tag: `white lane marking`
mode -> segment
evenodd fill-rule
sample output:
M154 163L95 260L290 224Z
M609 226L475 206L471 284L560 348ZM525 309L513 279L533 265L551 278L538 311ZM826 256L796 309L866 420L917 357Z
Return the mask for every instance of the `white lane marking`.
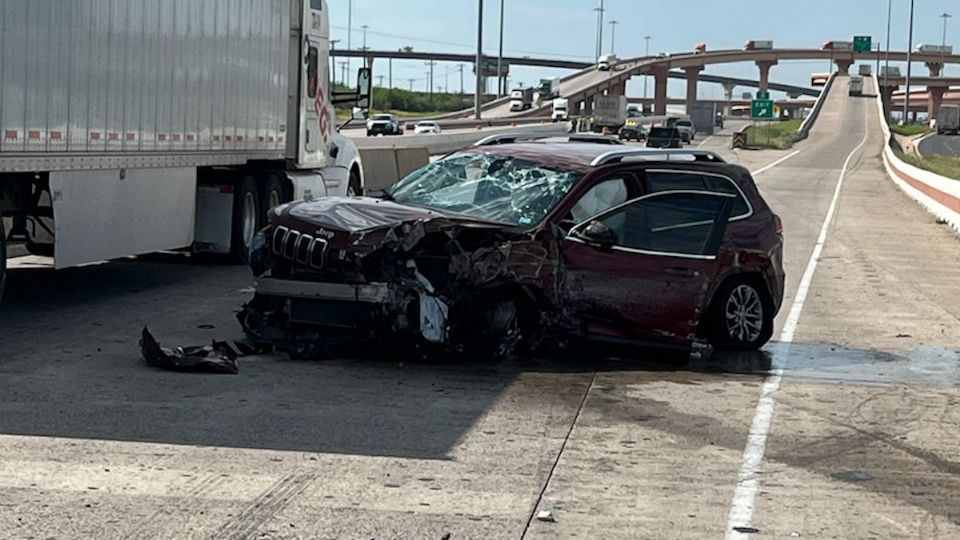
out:
M755 176L775 167L780 164L793 157L801 152L800 150L797 150L755 171L752 171L752 175Z
M697 148L699 149L703 147L707 142L714 138L714 137L715 136L711 135L698 144Z
M839 196L850 161L866 143L869 135L868 115L864 114L864 136L859 145L850 152L843 165L816 243L803 275L778 343L773 353L774 368L763 384L744 451L736 489L732 501L725 534L725 540L746 540L750 535L734 530L734 527L751 527L766 441L772 421L775 404L773 395L780 387L784 368L804 304L826 240L830 225L836 212Z

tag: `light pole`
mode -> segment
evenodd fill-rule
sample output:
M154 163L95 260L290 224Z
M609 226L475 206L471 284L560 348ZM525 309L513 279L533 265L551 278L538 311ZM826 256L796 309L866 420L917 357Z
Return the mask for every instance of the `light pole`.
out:
M347 49L348 51L352 49L351 41L352 35L352 12L353 0L348 0L348 22L347 45ZM347 59L347 69L351 69L351 60L349 56Z
M645 57L649 58L650 42L653 36L647 35L642 38L646 41L645 53ZM648 75L644 73L644 98L646 99L648 96L647 91L648 93L648 86L647 88L648 80Z
M432 60L425 63L430 69L427 74L429 79L428 83L429 85L429 92L431 101L433 97L434 67L437 62Z
M497 98L501 97L505 91L503 87L502 67L503 55L504 29L504 6L505 0L501 0L500 7L500 23L499 46L499 53L497 67L498 89Z
M945 68L945 61L946 40L947 20L953 16L946 12L940 15L943 20L943 32L941 54L941 67L940 72L941 78L944 74Z
M905 96L903 114L903 124L907 123L910 101L910 92L911 74L912 60L913 38L914 3L914 0L910 0L909 30L908 35L907 62L907 70L905 84Z
M478 0L478 29L477 34L476 69L476 73L474 105L474 115L477 120L481 120L481 107L483 88L483 55L482 51L483 37L482 33L483 25L483 0Z
M597 29L596 52L596 56L598 60L602 53L602 42L603 26L604 0L600 0L599 7L593 9L597 12Z
M332 74L331 72L332 80L332 86L336 86L336 57L335 52L336 44L342 40L330 40L330 56L332 68Z
M611 48L610 52L615 54L615 30L616 26L620 22L616 20L610 20L609 23L611 27Z
M888 13L887 22L886 45L884 64L884 71L889 74L889 61L891 24L892 16L892 0L888 0ZM887 75L884 75L884 85L886 85L886 81Z
M362 32L362 36L363 50L366 51L367 49L367 32L370 26L365 24L361 26Z

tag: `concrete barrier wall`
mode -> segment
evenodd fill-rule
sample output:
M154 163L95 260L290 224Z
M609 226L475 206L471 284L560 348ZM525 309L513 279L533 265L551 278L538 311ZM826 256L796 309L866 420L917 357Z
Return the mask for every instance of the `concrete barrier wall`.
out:
M930 171L913 166L905 162L898 157L891 146L891 133L884 113L882 101L878 91L876 99L877 110L884 136L883 161L888 175L906 194L915 200L935 216L948 224L960 234L960 181L938 175Z
M414 147L410 148L378 148L360 149L360 155L364 172L364 186L366 192L386 189L411 172L429 163L429 153L427 147Z
M811 129L818 117L828 94L834 83L837 73L833 72L829 77L823 89L815 102L814 106L809 115L803 121L798 131L800 140L806 139Z

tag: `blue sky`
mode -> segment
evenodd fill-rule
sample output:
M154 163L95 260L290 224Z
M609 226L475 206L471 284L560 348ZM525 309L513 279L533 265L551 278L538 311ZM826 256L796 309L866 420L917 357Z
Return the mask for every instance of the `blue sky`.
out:
M615 51L621 58L644 55L644 35L651 35L651 53L689 51L701 40L711 49L739 48L749 39L774 39L776 47L818 47L828 40L850 40L854 34L872 35L875 41L885 41L887 20L887 0L691 0L660 2L648 0L605 0L603 50L610 50L610 19L617 19ZM376 49L395 49L409 45L422 52L475 52L478 0L353 0L352 47L360 48L363 40L361 25L368 25L367 46ZM504 54L538 56L592 61L596 47L596 9L600 0L505 0ZM960 3L955 0L916 0L914 44L942 42L942 13L949 12L955 17L948 20L947 41L960 49ZM808 85L810 73L827 71L827 61L781 63L771 71L771 81ZM496 54L499 43L500 0L484 0L484 53ZM893 49L905 50L908 39L909 0L894 0L890 39ZM394 86L407 88L411 78L415 89L425 89L427 67L421 62L394 62ZM332 39L342 40L338 47L346 46L348 0L330 0ZM511 87L519 80L528 85L540 78L568 73L562 70L516 67L511 72ZM454 64L439 64L435 69L435 90L447 84L451 90L459 91L459 75ZM755 79L758 71L750 64L710 66L706 72ZM707 98L721 97L720 86L701 84L700 95ZM642 78L634 78L627 90L632 95L642 95ZM684 82L671 82L670 96L682 96ZM374 65L375 75L387 73L385 61ZM950 66L945 75L960 76L960 66ZM913 69L927 72L919 63Z

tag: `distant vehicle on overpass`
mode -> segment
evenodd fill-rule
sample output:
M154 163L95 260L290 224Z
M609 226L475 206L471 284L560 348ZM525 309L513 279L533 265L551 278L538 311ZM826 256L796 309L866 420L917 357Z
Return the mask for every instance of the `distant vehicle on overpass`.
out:
M510 111L513 112L523 111L532 108L534 88L532 87L528 87L526 88L520 88L512 90L510 97Z
M828 41L820 48L823 50L846 51L853 51L853 43L849 41Z
M618 59L615 54L609 53L611 54L605 54L599 57L597 64L597 69L601 71L608 71L614 68L617 63Z
M859 68L859 75L864 76L870 76L872 73L872 68L870 64L860 64L858 70Z
M811 75L811 86L817 87L820 86L825 86L830 76L830 73L816 73Z
M746 43L744 47L744 51L765 50L773 50L773 40L751 40Z
M880 69L880 76L882 77L901 78L901 73L899 67L895 66L882 66Z
M701 42L696 45L695 50L695 54L703 54L707 52L707 47L705 43Z
M546 78L540 79L540 83L538 91L541 100L550 100L560 96L560 77L555 77L553 78Z
M952 55L952 45L919 44L914 51L920 53L937 54Z

